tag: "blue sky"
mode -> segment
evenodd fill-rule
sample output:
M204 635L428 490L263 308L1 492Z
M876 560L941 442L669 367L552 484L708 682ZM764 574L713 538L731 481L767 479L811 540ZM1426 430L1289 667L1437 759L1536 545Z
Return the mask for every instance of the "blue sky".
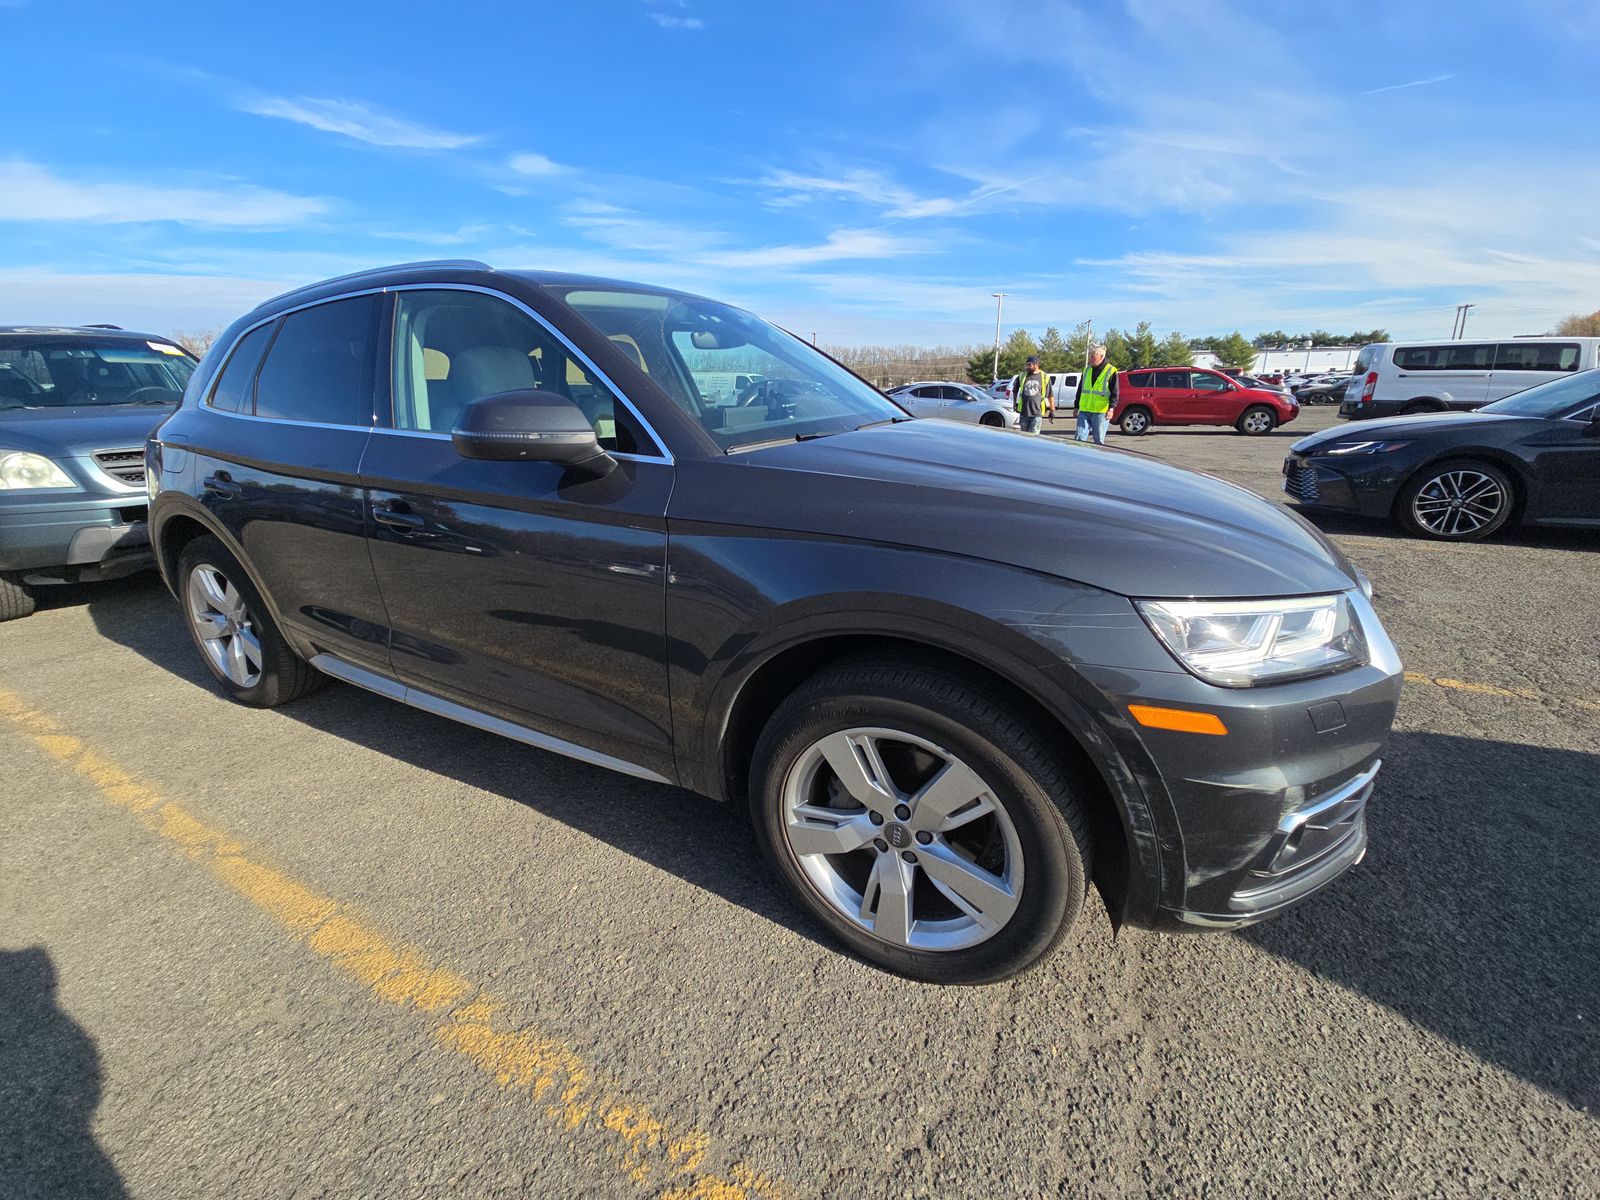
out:
M721 0L196 4L147 9L69 0L0 0L7 64L0 88L0 323L106 321L164 331L219 326L264 297L311 279L387 262L465 255L498 265L580 270L690 288L736 302L827 342L985 343L993 337L994 291L1007 291L1006 326L1130 325L1142 317L1193 336L1234 330L1386 327L1399 336L1447 336L1456 303L1475 302L1471 333L1542 332L1564 313L1600 307L1598 8L1576 0L1310 5L1186 0L1024 3L1005 0L816 0L800 5Z

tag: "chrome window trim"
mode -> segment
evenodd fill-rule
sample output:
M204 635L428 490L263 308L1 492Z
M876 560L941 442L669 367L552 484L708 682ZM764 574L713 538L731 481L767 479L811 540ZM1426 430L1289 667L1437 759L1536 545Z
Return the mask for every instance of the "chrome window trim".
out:
M602 370L591 361L572 341L545 318L523 302L503 292L480 285L455 283L417 283L396 285L381 290L397 293L409 291L452 291L478 293L506 302L526 315L563 345L568 353L603 383L634 418L660 451L660 455L626 454L627 457L673 464L675 460L663 439L621 388ZM391 423L389 430L404 433L424 433L440 436L434 431L395 430ZM391 350L391 373L393 367Z
M359 425L339 424L270 417L260 417L253 414L236 413L213 408L214 415L226 418L274 424L280 426L310 429L329 429L368 433L380 428L374 425Z

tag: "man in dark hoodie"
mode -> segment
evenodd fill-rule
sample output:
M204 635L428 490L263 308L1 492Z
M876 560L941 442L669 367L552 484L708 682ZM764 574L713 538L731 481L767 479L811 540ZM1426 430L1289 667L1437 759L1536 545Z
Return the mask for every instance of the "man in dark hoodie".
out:
M1042 373L1039 356L1029 356L1026 363L1025 372L1019 377L1016 394L1016 408L1020 415L1020 428L1023 433L1040 434L1042 417L1051 411L1051 400L1048 393L1048 378Z

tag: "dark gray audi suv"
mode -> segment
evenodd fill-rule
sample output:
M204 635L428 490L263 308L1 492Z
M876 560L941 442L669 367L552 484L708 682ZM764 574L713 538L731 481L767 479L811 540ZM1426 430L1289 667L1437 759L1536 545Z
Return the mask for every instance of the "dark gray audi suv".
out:
M640 284L446 261L387 268L317 284L268 301L225 331L148 447L152 540L197 648L224 691L253 706L288 703L330 676L447 717L632 775L748 804L772 868L815 918L870 961L917 978L958 983L1000 979L1040 959L1076 917L1093 880L1117 922L1225 927L1251 923L1313 893L1362 858L1366 808L1400 691L1401 667L1358 571L1307 523L1233 485L1116 450L917 419L803 341L727 304Z

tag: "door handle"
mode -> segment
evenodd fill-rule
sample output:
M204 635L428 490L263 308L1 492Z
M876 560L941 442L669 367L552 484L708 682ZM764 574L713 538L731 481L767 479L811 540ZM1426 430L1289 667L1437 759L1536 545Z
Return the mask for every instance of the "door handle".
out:
M375 521L399 532L414 532L419 530L425 525L425 518L413 512L401 501L388 501L372 507L372 516Z
M218 471L203 480L203 486L205 490L219 496L237 498L243 494L243 487L232 480L230 475L225 471Z

